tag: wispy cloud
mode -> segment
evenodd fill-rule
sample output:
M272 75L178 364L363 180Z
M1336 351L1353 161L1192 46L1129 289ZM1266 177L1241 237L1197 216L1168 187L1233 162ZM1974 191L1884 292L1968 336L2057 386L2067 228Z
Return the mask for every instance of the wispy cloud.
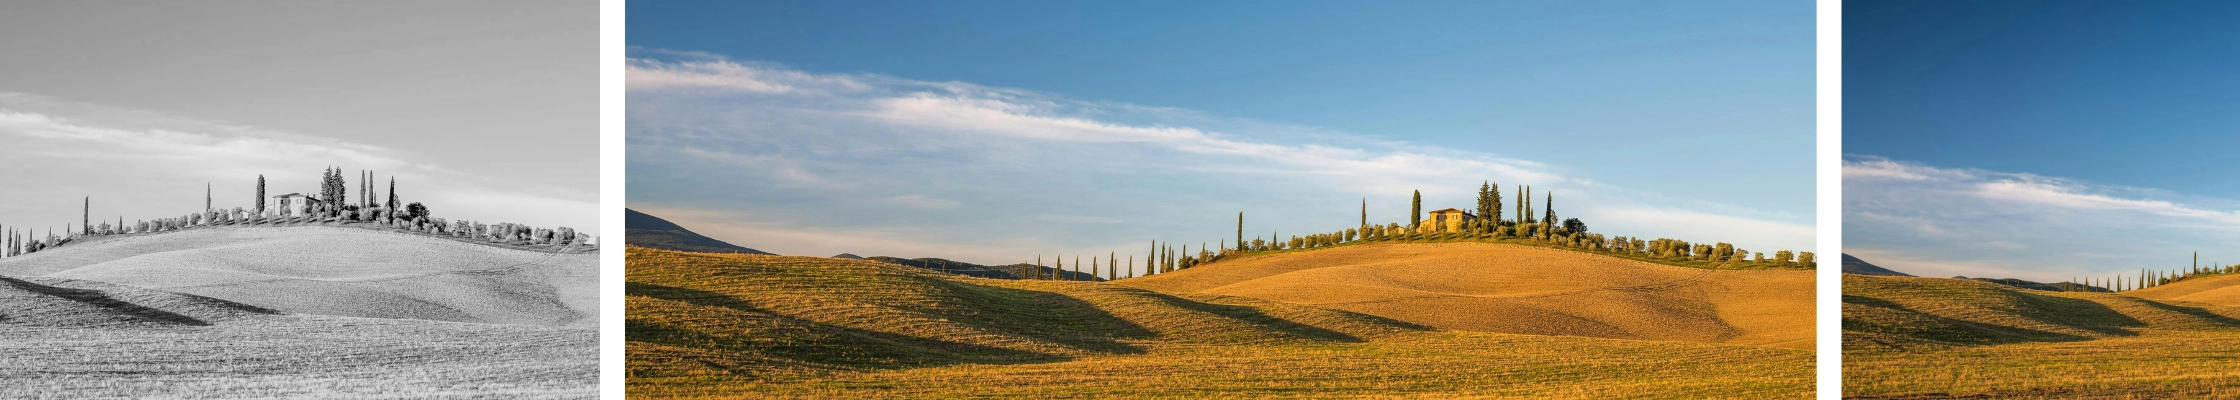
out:
M2203 250L2210 261L2235 255L2214 252L2240 236L2240 214L2230 210L2240 206L2232 200L2179 195L2168 191L2100 184L2032 174L1938 167L1865 155L1851 155L1844 162L1846 252L1865 258L1863 251L1904 258L1909 263L1955 275L2010 277L2039 280L2064 280L2074 275L2134 272L2139 269L2184 269L2192 251Z
M1472 153L1158 107L1075 100L1040 93L957 82L930 82L875 75L810 73L761 63L731 61L699 54L688 57L638 58L629 62L631 203L679 209L749 211L775 219L759 222L803 229L867 229L880 226L918 226L993 243L1012 235L1048 236L1066 251L1091 251L1104 244L1154 238L1179 240L1232 230L1236 210L1270 219L1247 218L1252 230L1303 232L1354 226L1361 197L1371 198L1373 221L1399 221L1394 199L1422 189L1430 208L1465 205L1481 181L1500 181L1506 199L1515 183L1535 185L1535 195L1556 191L1559 213L1588 220L1604 232L1738 242L1759 248L1805 248L1811 244L1810 216L1727 208L1701 198L1677 201L1600 184L1557 166L1491 154ZM781 208L797 215L851 214L859 217L842 220L781 216ZM1017 249L987 258L1010 259L1044 249ZM926 196L927 202L895 196Z
M80 197L94 196L102 214L142 220L201 210L206 182L218 207L249 207L257 176L267 176L269 194L314 190L319 170L330 166L377 171L382 179L398 179L400 197L413 202L424 202L444 217L593 229L598 222L592 194L506 184L502 177L474 177L395 150L377 146L106 106L71 102L27 94L0 94L0 156L18 167L18 173L0 174L0 185L36 194L12 197L0 203L4 223L61 225L75 220L40 216L70 215Z

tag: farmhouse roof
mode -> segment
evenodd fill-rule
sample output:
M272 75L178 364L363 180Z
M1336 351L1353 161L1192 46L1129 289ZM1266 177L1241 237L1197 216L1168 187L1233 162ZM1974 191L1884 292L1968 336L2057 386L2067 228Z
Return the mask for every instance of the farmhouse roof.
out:
M1430 211L1430 213L1436 213L1451 212L1449 211L1455 212L1459 212L1465 214L1470 214L1469 212L1454 208L1447 208L1443 209Z

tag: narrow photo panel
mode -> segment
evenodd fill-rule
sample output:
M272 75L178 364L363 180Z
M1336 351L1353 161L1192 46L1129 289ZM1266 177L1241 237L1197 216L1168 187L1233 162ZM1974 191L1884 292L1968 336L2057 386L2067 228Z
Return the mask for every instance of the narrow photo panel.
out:
M0 399L479 398L596 398L599 386L599 265L598 32L596 3L539 1L221 2L57 2L0 4L0 152Z
M768 397L923 398L1242 397L1807 398L1815 395L1815 7L1809 2L1483 2L1439 3L1141 2L1096 3L639 1L627 8L627 393L634 398Z
M1873 398L2232 398L2240 395L2240 275L2240 180L2229 153L2240 145L2240 122L2231 112L2240 101L2240 83L2229 66L2240 61L2240 4L2221 2L1981 1L1854 1L1844 5L1842 372L1844 397Z

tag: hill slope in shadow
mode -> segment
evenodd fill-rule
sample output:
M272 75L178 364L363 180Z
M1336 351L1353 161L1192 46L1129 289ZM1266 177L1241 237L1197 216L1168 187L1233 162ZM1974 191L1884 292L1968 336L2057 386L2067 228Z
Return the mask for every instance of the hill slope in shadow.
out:
M1913 276L1907 274L1880 267L1855 257L1848 254L1841 254L1842 272L1848 274L1853 274L1887 276Z
M626 230L625 241L627 245L671 250L710 253L772 254L735 245L723 241L703 236L664 219L626 208Z

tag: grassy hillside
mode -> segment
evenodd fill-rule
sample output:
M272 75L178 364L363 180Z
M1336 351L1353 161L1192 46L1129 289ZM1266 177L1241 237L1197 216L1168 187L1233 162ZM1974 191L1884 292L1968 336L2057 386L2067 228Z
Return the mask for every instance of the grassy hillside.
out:
M2127 291L2123 294L2142 298L2170 302L2189 302L2231 307L2240 307L2240 275L2222 274L2218 275L2194 276L2167 284L2143 289Z
M1294 252L1257 253L1167 274L1120 281L1116 283L1166 293L1235 296L1340 309L1444 329L1490 332L1748 344L1811 349L1813 273L1802 270L1717 270L1656 264L1564 249L1475 242L1448 243L1373 243Z
M1364 314L1236 296L1191 293L1169 294L1111 283L982 279L864 260L689 253L631 247L628 254L628 366L631 398L755 395L785 397L912 397L1190 396L1313 396L1443 394L1524 397L1758 398L1810 396L1811 353L1763 347L1446 331Z
M2038 291L1974 280L1846 275L1844 283L1845 396L1865 398L1905 398L1963 396L2027 398L2129 398L2230 397L2240 394L2240 372L2230 368L2240 357L2240 309L2208 303L2151 299L2147 296L2198 294L2216 290L2188 288L2186 284L2209 286L2218 282L2206 279L2163 286L2164 292L2136 296L2126 293Z
M19 278L48 277L100 282L200 296L290 313L383 318L561 326L596 326L597 254L589 253L559 254L509 249L416 234L327 226L259 227L228 226L154 234L99 237L19 257L0 260L0 275Z

